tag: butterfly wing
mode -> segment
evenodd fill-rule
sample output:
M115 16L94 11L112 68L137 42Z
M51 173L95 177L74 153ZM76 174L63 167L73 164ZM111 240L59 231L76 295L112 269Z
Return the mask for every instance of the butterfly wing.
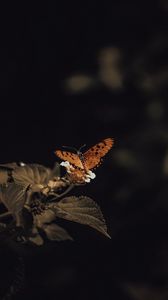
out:
M106 139L105 139L99 143L92 147L87 151L83 154L85 165L86 169L92 169L98 166L101 161L101 158L106 155L111 148L112 148L114 141L112 138L108 138Z
M72 153L70 152L58 150L56 150L55 153L59 158L65 161L67 161L75 167L82 169L84 168L82 163L80 159L77 154Z

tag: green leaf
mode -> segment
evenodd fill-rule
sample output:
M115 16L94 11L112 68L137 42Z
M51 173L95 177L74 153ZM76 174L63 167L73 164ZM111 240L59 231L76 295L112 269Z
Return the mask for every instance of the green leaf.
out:
M111 237L107 234L107 229L105 221L102 213L99 207L91 198L83 196L79 197L80 198L73 196L71 197L67 197L61 200L57 203L55 203L50 206L54 209L56 216L57 216L64 219L76 222L92 227L105 235L109 238Z
M43 230L44 230L48 238L48 239L57 241L72 240L73 240L71 236L70 236L66 230L59 226L55 224L48 224L50 225L45 225L43 226Z

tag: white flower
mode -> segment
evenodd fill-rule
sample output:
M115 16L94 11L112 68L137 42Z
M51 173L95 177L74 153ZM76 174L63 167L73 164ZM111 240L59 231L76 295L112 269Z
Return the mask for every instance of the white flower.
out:
M86 172L83 168L81 171L81 176L79 172L79 174L80 180L81 178L84 182L89 183L90 183L91 179L94 179L96 176L96 174L89 170ZM75 173L75 168L67 161L63 161L65 162L61 162L60 165L66 168L67 172L68 173L74 175Z
M64 161L60 163L60 165L65 167L67 167L65 168L70 167L70 163L68 161Z
M90 183L91 179L90 181L90 178L85 178L85 180L84 181L88 183Z
M66 168L68 173L71 173L72 170L73 172L74 168L68 161L64 161L66 162L61 162L60 165Z
M93 179L96 177L96 174L89 170L88 172L87 172L90 178Z
M96 176L96 174L89 170L85 176L85 182L89 183L91 180L92 178L93 180Z

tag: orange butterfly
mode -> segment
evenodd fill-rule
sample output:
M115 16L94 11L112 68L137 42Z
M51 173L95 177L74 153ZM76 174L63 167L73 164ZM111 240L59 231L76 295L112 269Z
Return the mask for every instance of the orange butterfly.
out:
M100 164L102 157L106 155L111 148L112 148L114 141L112 138L108 138L103 140L99 143L95 145L85 152L83 153L79 150L78 149L76 154L71 152L56 150L55 153L59 158L65 161L68 161L74 168L82 171L87 172L96 167Z

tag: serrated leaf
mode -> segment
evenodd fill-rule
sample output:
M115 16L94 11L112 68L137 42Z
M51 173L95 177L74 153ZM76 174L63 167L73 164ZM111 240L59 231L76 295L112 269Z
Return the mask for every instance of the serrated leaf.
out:
M67 197L61 200L57 203L51 205L50 207L54 207L53 208L57 216L61 218L87 225L99 231L105 235L110 238L110 237L107 232L107 229L105 221L102 213L99 207L91 198L83 196L79 197L80 198L74 196L70 197Z
M21 187L17 185L14 183L10 183L7 187L3 186L0 187L0 198L2 202L11 214L16 217L21 212L25 202L25 190Z
M10 177L11 180L11 175L13 170L17 167L17 165L14 161L13 163L1 164L0 165L0 185L4 185L8 183Z
M44 230L48 238L48 239L57 241L72 240L73 240L71 236L70 236L66 230L59 226L55 224L48 224L43 226L43 230Z
M51 170L41 165L35 164L31 164L16 168L13 172L13 178L16 184L26 187L27 187L34 184L45 185L47 184L51 174Z
M1 164L0 165L0 169L8 170L12 170L16 168L17 166L18 168L18 166L16 162L11 162L13 163Z
M9 177L8 172L7 170L1 170L0 168L0 185L2 185L7 184L8 180Z

